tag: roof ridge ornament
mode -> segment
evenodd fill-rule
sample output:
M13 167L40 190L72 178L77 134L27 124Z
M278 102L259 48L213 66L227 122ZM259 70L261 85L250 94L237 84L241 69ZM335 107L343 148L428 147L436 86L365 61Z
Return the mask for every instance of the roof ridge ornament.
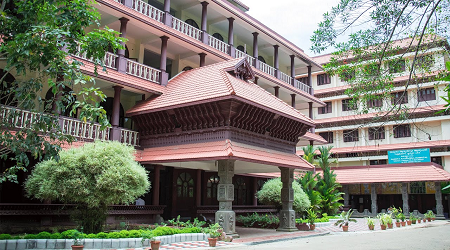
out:
M224 69L228 72L231 73L237 78L245 81L248 80L252 80L252 82L255 78L255 74L251 67L251 66L245 58L243 58L233 66L230 66L232 67Z

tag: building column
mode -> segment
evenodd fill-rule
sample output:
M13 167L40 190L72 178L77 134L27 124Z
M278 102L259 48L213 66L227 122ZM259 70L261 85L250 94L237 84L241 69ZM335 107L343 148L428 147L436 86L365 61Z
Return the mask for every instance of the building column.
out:
M291 73L290 71L292 79L291 85L295 86L294 85L295 77L295 64L294 66L295 59L295 55L290 55L291 63L290 61Z
M120 130L119 126L120 112L120 99L121 91L123 87L119 86L114 86L114 93L113 106L111 118L111 126L112 124L110 139L113 140L120 141Z
M281 174L282 187L281 192L281 196L282 208L280 211L280 225L277 231L298 231L295 225L295 212L293 209L294 191L292 187L292 183L294 179L293 170L292 168L279 167Z
M377 197L376 188L376 184L370 184L371 190L371 208L372 216L376 216L377 214L378 209L377 206Z
M347 185L343 185L344 199L344 206L348 206L349 204L349 186Z
M235 225L236 219L235 213L232 209L232 203L234 199L234 186L232 180L234 173L234 160L218 160L218 175L220 179L218 186L217 194L217 198L219 202L219 210L215 214L215 222L219 224L227 235L233 235L237 236L235 229Z
M200 67L206 66L205 65L206 53L199 53L200 59Z
M258 80L259 78L255 76L254 81L255 84L258 85Z
M202 8L201 26L202 34L202 42L206 44L209 44L209 35L207 31L207 7L209 3L205 1L203 2L201 2Z
M309 102L308 104L309 118L312 119L313 119L313 102ZM315 133L315 127L312 127L310 130L311 133Z
M277 45L272 46L274 47L274 60L275 76L277 78L279 78L279 59L278 50L279 46Z
M233 23L235 19L231 17L229 18L228 19L229 24L228 31L228 44L230 45L229 48L229 55L234 58L235 56L235 50L236 50L234 46L234 28Z
M403 212L405 215L409 215L409 202L408 187L408 183L402 183L401 192L402 190L402 195L403 207L402 205Z
M258 179L254 177L253 180L253 195L252 199L253 203L253 206L257 206L258 202L256 201L258 201L256 195L258 191Z
M201 176L202 171L201 169L197 169L196 172L196 206L197 207L201 206L202 188L202 180Z
M275 86L274 88L275 92L275 96L278 97L279 97L279 91L280 87L279 86Z
M435 189L436 207L436 218L439 219L444 219L444 208L442 202L442 195L440 182L435 182Z
M121 44L124 48L124 49L119 49L117 53L118 55L116 62L118 72L125 73L126 73L127 65L127 60L125 57L125 46L125 42L121 42ZM126 30L129 19L123 17L119 19L121 24L120 25L120 37L125 38L126 36Z
M164 0L164 24L171 27L172 25L172 15L170 13L170 7L171 5L170 0Z
M294 109L295 108L296 100L295 101L296 94L291 94L291 105Z
M252 65L256 68L259 69L258 51L258 33L256 32L251 33L253 34L253 56L255 59L255 65Z
M167 56L167 46L169 37L165 36L162 36L161 39L161 49L160 66L161 74L160 78L160 82L162 86L166 86L168 82L168 73L166 72Z
M307 65L308 77L308 86L310 86L310 94L313 95L314 91L313 93L312 82L312 67L310 64L308 67Z
M155 166L154 167L154 180L152 184L153 194L152 201L152 205L159 205L160 193L160 174L161 166L157 165Z

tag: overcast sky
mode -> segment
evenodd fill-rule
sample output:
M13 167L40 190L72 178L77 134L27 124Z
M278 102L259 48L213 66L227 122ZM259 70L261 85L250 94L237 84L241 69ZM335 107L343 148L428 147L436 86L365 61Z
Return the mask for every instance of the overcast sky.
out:
M310 50L311 45L310 38L314 30L318 28L318 24L323 18L323 13L328 12L334 6L338 4L339 0L307 0L240 0L251 9L248 13L276 32L289 40L305 51L310 56L316 56Z

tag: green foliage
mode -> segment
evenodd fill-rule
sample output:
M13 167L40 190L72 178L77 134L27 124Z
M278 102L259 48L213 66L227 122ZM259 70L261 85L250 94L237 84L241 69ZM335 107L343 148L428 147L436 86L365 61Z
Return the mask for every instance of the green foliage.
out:
M281 201L281 193L282 185L281 178L277 178L266 181L260 191L257 192L257 197L259 201L263 204L270 205L274 205L280 208L282 204ZM306 211L311 205L307 195L303 192L302 188L298 182L294 181L292 185L294 192L293 209L297 212L301 213Z
M3 240L12 239L11 235L9 234L0 234L0 240Z
M72 230L67 230L61 233L62 238L67 239L71 239L73 238L75 234L77 234L78 231L74 229Z
M35 234L27 234L22 238L25 239L37 239L37 235Z
M28 122L23 128L14 128L14 124L9 121L20 116L20 112L13 112L9 114L8 119L0 119L0 125L2 132L0 136L0 143L3 147L0 151L0 159L11 158L16 164L0 174L0 182L9 181L17 182L17 171L27 171L30 162L29 155L35 159L41 160L56 159L63 143L69 143L74 141L74 137L63 134L58 123L59 113L73 112L79 107L82 120L91 121L99 121L104 128L108 123L105 110L98 103L104 100L105 96L97 87L85 87L85 85L94 83L93 78L82 74L80 70L81 61L74 59L69 55L78 53L78 44L82 44L80 53L86 53L96 65L96 72L98 66L106 70L103 60L108 47L114 50L123 48L122 44L126 39L118 37L119 33L106 27L100 30L100 15L93 0L79 0L75 1L61 0L45 0L23 1L3 0L1 6L0 25L3 36L0 42L0 59L6 73L14 73L15 80L6 88L0 88L0 98L3 104L14 106L37 113L32 123ZM44 91L48 86L55 96L61 96L50 101L39 97L39 93ZM80 86L81 92L70 95L65 94L64 86ZM4 84L3 79L8 74L2 74L0 78L0 84ZM7 2L14 8L5 8ZM0 105L0 111L3 112L4 107ZM54 103L58 110L52 109ZM78 100L74 100L73 96L77 96ZM90 31L86 32L88 26Z
M150 185L145 169L134 160L134 149L119 142L105 142L97 141L93 143L87 143L81 147L60 151L60 161L50 160L39 163L25 183L27 194L41 200L57 200L64 203L80 204L74 216L86 233L99 232L106 218L106 210L108 205L117 204L128 204L134 202L136 198L148 192Z
M307 219L308 223L313 224L314 224L317 219L317 215L313 208L311 206L311 208L307 210Z
M377 217L379 220L381 225L387 226L388 224L392 224L392 218L391 214L385 213L381 213L377 215Z
M336 180L336 175L330 167L330 160L331 156L330 152L333 146L322 146L318 148L320 152L318 163L322 170L322 175L318 175L317 178L318 179L317 190L320 195L321 203L320 201L321 212L326 213L331 215L335 215L338 211L339 207L343 205L341 202L343 193L338 190L342 187Z
M318 212L322 209L320 207L321 203L321 197L320 193L315 189L317 189L318 179L319 174L314 174L313 172L309 171L302 176L300 176L295 180L299 182L303 190L307 195L310 201L312 209L317 212Z
M343 211L339 216L338 222L337 220L335 224L335 226L339 225L339 227L346 226L350 225L349 224L349 222L357 222L356 220L351 218L352 213L353 215L353 210L351 209L348 211Z
M428 212L424 214L425 218L428 218L426 219L431 218L429 219L434 218L436 217L436 216L430 209Z
M373 218L369 217L366 219L366 221L368 226L371 227L369 226L374 226L375 224L375 220Z
M200 228L196 227L193 227L189 228L184 228L180 230L180 233L184 234L185 233L200 233L203 231Z
M314 147L313 145L309 145L307 146L302 148L303 152L303 159L305 159L307 161L312 164L315 164L315 156L316 156Z
M205 232L203 233L210 234L208 235L212 238L217 238L221 236L223 231L223 230L218 223L214 223L216 224L212 224L208 227L203 230Z
M108 238L108 233L102 232L100 232L96 234L98 236L95 238L104 239Z
M55 233L51 234L51 239L63 239L63 236L59 233Z
M41 232L37 234L37 238L40 239L51 239L52 235L51 233L47 232L43 231L45 232Z
M110 239L115 239L122 238L121 235L122 237L121 233L117 232L109 232L107 238Z
M87 233L86 238L90 239L94 239L97 238L97 234L88 234Z
M255 212L255 213L246 216L240 215L237 217L237 221L242 223L244 227L252 227L256 225L257 225L262 228L266 228L272 225L273 224L279 224L279 217L275 215L269 214L263 214L261 215Z

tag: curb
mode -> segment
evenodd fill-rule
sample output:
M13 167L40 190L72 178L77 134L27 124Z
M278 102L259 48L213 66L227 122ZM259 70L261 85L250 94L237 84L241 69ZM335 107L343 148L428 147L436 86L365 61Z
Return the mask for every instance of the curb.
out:
M244 243L240 243L238 244L247 245L256 245L270 243L284 241L303 238L308 238L321 236L328 235L331 233L329 232L323 232L325 233L320 233L308 235L298 236L288 237L276 239L259 241L255 242Z

